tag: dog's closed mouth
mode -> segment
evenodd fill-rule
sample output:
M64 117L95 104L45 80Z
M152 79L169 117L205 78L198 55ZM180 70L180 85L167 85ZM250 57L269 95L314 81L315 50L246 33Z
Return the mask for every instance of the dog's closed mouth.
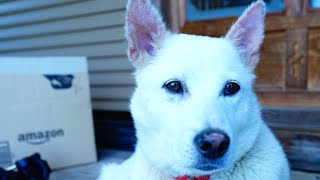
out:
M226 165L229 158L229 156L226 156L222 158L212 159L204 158L200 157L197 162L197 163L194 164L193 169L194 169L207 172L212 172L212 171L216 172L221 170L225 168Z
M222 167L217 167L217 166L209 164L210 165L199 165L195 167L195 169L203 171L211 171L216 170L221 168Z

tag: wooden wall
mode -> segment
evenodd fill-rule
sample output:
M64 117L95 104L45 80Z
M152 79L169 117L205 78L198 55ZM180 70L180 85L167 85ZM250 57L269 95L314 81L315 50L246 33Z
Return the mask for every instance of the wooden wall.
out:
M124 17L126 4L127 0L36 0L27 0L23 1L0 1L0 57L11 56L87 56L89 61L89 67L93 108L103 110L128 110L128 98L133 90L132 67L128 61L126 55L127 46L124 35Z
M318 70L320 54L319 56L320 24L320 9L313 9L309 4L309 0L286 0L286 7L283 12L268 14L266 18L266 28L265 39L261 49L261 59L255 72L257 76L257 80L255 86L257 92L260 99L265 106L279 106L302 107L320 107L320 70ZM236 19L235 17L215 20L211 20L192 22L186 22L181 25L180 30L185 33L206 35L213 36L223 36L227 31L230 26Z

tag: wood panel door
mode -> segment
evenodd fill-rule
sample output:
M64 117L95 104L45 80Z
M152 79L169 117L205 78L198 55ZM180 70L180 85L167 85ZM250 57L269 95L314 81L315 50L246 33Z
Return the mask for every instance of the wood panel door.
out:
M257 76L255 87L258 96L264 108L264 117L276 134L284 147L290 161L292 169L296 169L320 172L320 9L312 6L312 0L284 0L285 7L282 11L274 13L268 13L266 19L266 28L265 39L261 49L261 60L255 72ZM215 36L223 36L235 21L236 17L203 20L190 22L186 21L186 0L165 0L163 8L165 13L165 17L173 30L181 33Z

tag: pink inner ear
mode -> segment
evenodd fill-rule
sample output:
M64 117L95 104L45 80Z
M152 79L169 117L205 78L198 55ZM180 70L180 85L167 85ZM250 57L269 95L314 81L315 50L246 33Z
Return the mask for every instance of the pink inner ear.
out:
M143 54L146 52L150 55L155 55L155 49L159 42L164 36L166 29L161 17L158 11L149 1L145 0L131 0L128 5L127 12L126 25L127 37L129 44L129 55L131 59L136 60Z
M139 55L136 49L131 47L128 48L128 53L131 59L138 59L139 57Z
M264 28L265 6L262 0L252 4L237 21L231 28L229 32L227 33L226 38L232 41L233 43L240 52L242 56L244 56L245 60L246 60L245 64L253 69L259 61L259 49L264 37Z

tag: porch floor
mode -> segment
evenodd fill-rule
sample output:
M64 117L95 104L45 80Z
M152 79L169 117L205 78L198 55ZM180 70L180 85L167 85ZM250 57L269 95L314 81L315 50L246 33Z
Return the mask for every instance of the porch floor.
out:
M126 159L129 158L132 153L133 152L127 151L115 150L109 149L105 149L103 150L99 150L98 152L99 162L95 163L79 166L63 169L54 171L50 176L50 180L76 180L74 179L81 180L95 180L98 176L101 168L103 164L106 164L112 162L121 162ZM320 180L320 172L319 174L315 173L310 173L298 171L291 171L291 180Z

